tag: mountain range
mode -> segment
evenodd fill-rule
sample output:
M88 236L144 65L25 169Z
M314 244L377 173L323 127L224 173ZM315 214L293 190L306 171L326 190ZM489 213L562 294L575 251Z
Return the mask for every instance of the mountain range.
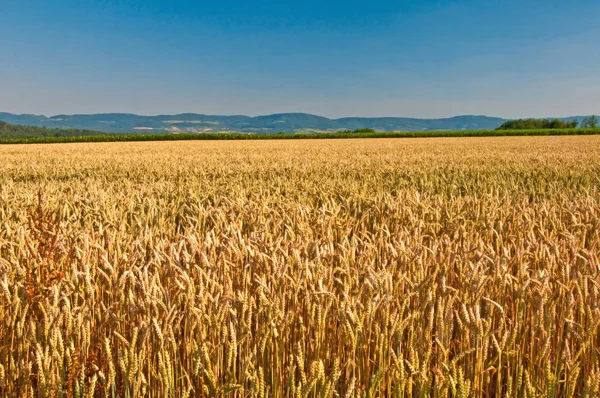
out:
M303 113L286 113L252 117L240 115L226 116L189 113L170 115L144 116L122 113L62 115L48 117L41 115L4 113L0 112L0 120L15 125L26 125L52 128L93 130L110 133L129 133L133 132L148 133L163 133L167 132L178 133L225 132L271 133L284 132L290 133L299 132L328 132L369 128L381 131L423 131L446 130L489 130L497 128L508 119L484 116L461 116L437 119L424 119L397 117L380 117L376 118L350 117L334 119ZM561 118L561 120L582 120L584 116Z

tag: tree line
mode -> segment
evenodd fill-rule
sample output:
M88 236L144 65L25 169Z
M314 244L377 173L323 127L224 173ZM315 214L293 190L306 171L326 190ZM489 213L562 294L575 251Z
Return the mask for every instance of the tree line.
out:
M516 120L511 120L504 123L495 130L515 130L546 129L567 129L578 128L579 122L575 120L571 121L565 121L557 119L520 119ZM591 116L584 119L581 124L581 128L597 128L598 122L596 116Z
M0 138L4 139L21 138L34 138L57 137L71 137L84 136L101 135L104 134L96 131L77 129L69 129L51 128L19 125L15 125L0 121Z

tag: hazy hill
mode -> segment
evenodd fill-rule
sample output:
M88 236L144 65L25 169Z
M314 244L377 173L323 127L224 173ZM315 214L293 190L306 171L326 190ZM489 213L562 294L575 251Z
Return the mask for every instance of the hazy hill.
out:
M0 113L0 120L17 125L27 125L52 128L71 128L111 132L179 132L223 131L269 133L279 132L352 130L359 128L371 128L383 131L469 130L494 129L503 123L505 119L482 116L461 116L444 119L423 119L390 117L382 118L361 118L357 117L334 119L303 113L286 113L252 117L240 115L230 116L195 114L190 113L174 115L143 116L119 113L80 115L57 115L49 117L41 115Z
M216 132L220 131L239 132L274 133L282 131L293 132L352 130L362 128L370 128L380 131L422 131L445 130L492 130L504 123L507 119L483 116L461 116L439 119L425 119L394 117L371 118L351 117L334 119L303 113L286 113L252 117L241 115L225 116L188 113L173 115L144 116L120 113L79 115L57 115L49 117L41 115L0 113L0 120L17 125L27 125L51 128L69 128L116 133L143 132L147 133L152 132L160 133L169 132ZM581 121L584 116L560 119Z

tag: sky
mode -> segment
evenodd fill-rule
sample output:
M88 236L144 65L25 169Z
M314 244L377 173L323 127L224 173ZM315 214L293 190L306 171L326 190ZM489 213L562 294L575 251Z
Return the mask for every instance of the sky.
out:
M44 114L48 116L58 114L121 112L143 114L171 114L189 112L209 114L239 114L254 115L303 111L329 117L360 116L397 116L431 118L470 114L517 118L600 114L600 0L446 0L345 1L309 0L280 1L223 0L204 1L178 0L0 0L0 112Z

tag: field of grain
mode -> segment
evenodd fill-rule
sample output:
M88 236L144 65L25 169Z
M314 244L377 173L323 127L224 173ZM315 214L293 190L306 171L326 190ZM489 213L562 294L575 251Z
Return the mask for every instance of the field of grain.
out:
M223 142L153 142L0 146L0 396L13 397L509 397L598 397L600 388L600 136L565 137L463 138Z

